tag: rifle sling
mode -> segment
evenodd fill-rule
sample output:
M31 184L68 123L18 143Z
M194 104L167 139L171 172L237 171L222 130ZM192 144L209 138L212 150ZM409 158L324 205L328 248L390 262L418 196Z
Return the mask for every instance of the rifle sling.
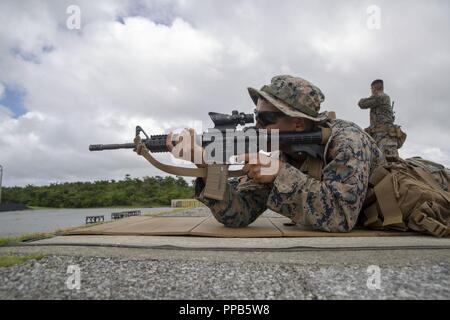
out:
M159 169L170 174L181 176L197 177L206 178L207 176L207 167L203 168L193 168L179 167L171 165L164 164L154 158L145 145L141 141L140 137L135 137L136 150L137 154L142 156L149 162L154 166ZM236 170L234 171L228 171L228 177L236 177L243 176L246 174L241 170Z

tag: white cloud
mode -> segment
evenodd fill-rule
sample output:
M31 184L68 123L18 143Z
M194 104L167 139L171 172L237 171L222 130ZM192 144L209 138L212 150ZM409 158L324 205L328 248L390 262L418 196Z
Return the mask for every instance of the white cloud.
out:
M347 3L249 0L227 2L209 1L78 1L82 14L82 30L74 31L65 29L66 8L72 1L1 1L0 6L0 85L17 85L26 93L24 103L28 113L16 120L7 106L0 107L0 162L7 170L4 183L8 185L65 181L120 178L129 173L135 176L162 174L129 151L90 153L86 147L91 143L125 142L131 140L135 126L139 124L153 134L167 131L175 127L184 127L194 120L208 121L207 111L229 112L237 108L250 113L253 108L245 87L265 85L274 74L287 73L311 79L326 95L324 108L337 111L338 117L353 121L364 127L368 124L368 113L356 107L358 99L369 94L368 87L373 78L385 78L387 91L396 102L397 120L409 135L401 154L406 156L421 155L450 166L447 127L449 94L447 87L450 64L448 36L450 22L444 12L448 12L448 4L444 2L423 3L419 1L405 3L381 1L382 22L380 31L369 31L366 27L368 1L351 1ZM32 58L26 61L13 54L13 49ZM170 158L166 155L160 155L167 162ZM115 18L123 16L123 23Z
M9 109L4 106L0 105L0 124L1 124L9 120L12 116L13 115L10 109Z

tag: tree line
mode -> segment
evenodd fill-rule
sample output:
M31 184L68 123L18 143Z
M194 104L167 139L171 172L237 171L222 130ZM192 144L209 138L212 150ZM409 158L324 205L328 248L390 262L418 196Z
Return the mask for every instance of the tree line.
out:
M38 186L28 185L24 187L4 187L2 190L2 202L21 203L30 206L64 208L85 208L119 206L169 206L171 199L188 198L193 198L194 190L181 176L175 178L170 176L162 177L158 176L152 177L136 178L132 179L128 174L125 179L117 181L111 180L88 182L60 183L51 184L47 186Z

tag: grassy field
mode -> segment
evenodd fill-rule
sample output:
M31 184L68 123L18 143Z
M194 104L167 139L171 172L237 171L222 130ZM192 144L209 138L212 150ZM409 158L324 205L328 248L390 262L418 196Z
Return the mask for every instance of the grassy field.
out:
M45 254L32 254L30 255L23 255L19 256L15 255L0 255L0 268L13 266L19 264L23 263L29 260L40 260L46 256Z
M32 233L24 234L20 236L16 237L1 237L0 240L0 246L5 246L12 243L24 242L32 240L41 239L51 238L57 235L62 231L60 230L56 230L58 231L47 233Z

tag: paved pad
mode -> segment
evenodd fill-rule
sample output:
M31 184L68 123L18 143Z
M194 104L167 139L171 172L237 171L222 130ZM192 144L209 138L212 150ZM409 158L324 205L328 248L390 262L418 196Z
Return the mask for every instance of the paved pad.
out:
M393 231L381 231L365 229L356 229L348 233L331 233L316 231L309 227L299 226L290 226L286 225L291 221L287 218L261 217L247 227L243 228L229 228L222 225L213 216L205 217L133 217L127 218L114 222L88 227L75 228L66 232L65 235L126 235L130 236L141 235L154 236L158 235L175 236L200 236L226 238L261 238L294 237L371 237L421 235L416 233Z
M399 237L416 235L420 237L423 235L411 232L391 231L372 230L366 229L359 229L357 228L348 233L331 233L313 230L311 227L301 226L300 225L294 226L289 225L290 220L286 218L269 218L276 228L281 231L283 237L351 237Z
M247 227L243 228L229 228L225 227L221 224L213 217L209 217L208 219L204 221L192 230L188 235L197 236L217 237L224 238L253 238L276 237L282 237L283 233L277 228L274 225L269 218L259 218L253 223Z
M209 238L189 236L119 236L97 235L74 235L72 236L61 236L32 242L27 244L27 246L44 246L48 245L55 246L61 245L68 246L98 246L113 247L187 249L240 250L248 251L259 250L307 250L327 250L329 249L354 250L363 249L361 250L424 249L450 249L450 239L440 239L432 237L415 236L395 237L363 237L341 238L312 237L292 238L283 237L273 238Z

